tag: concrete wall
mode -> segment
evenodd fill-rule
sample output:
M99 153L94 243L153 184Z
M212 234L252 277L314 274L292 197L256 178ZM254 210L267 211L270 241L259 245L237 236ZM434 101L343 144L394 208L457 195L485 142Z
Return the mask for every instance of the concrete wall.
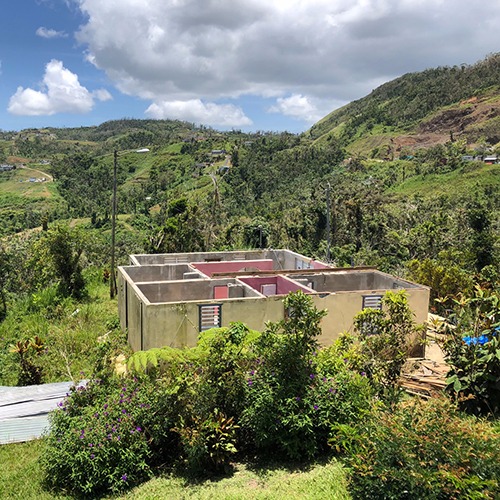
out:
M220 303L216 301L204 301L179 304L151 304L145 307L143 314L143 350L154 347L169 346L174 347L195 346L199 336L199 305L206 305ZM232 322L240 321L252 329L262 330L265 321L277 321L283 318L284 313L282 297L263 298L227 300L223 302L221 312L222 326L228 326ZM140 344L140 332L135 332L132 340L129 332L129 340L134 349L134 344Z
M138 254L130 256L131 265L171 264L179 263L202 262L235 261L256 260L265 258L267 252L262 250L246 250L248 251L210 252L180 253L158 254Z
M209 262L207 263L193 262L192 266L200 271L207 276L211 277L215 273L230 273L244 271L272 271L274 267L273 259L262 259L260 260L241 261L223 262Z
M326 309L329 313L322 319L322 335L319 340L322 345L330 345L342 332L353 331L353 318L362 310L363 304L363 295L384 295L387 290L369 290L365 291L354 291L312 295L313 301L318 309ZM422 325L427 321L429 294L429 289L425 287L420 288L415 288L406 290L409 305L414 315L414 320L417 325ZM425 337L425 331L415 335L411 342L414 347L412 351L412 356L423 356L424 350L421 344Z
M188 264L176 264L167 266L163 265L126 266L121 266L121 272L126 273L134 283L158 281L172 281L185 279L186 274L190 275L190 279L208 279Z
M214 301L187 302L180 304L151 304L144 306L142 312L137 306L135 298L131 301L130 310L135 319L129 321L129 340L134 350L155 347L166 346L179 347L196 345L199 334L199 305L221 303L222 326L228 326L232 322L239 321L245 323L249 328L262 331L267 321L275 322L284 318L283 296ZM319 309L327 309L328 313L322 320L322 334L319 339L320 345L329 346L342 332L349 331L353 332L353 318L362 310L362 294L353 291L321 295L311 295L314 303ZM409 303L415 315L416 324L422 324L427 318L428 289L414 289L407 292ZM411 340L413 347L412 356L423 356L421 342L424 338L424 333L419 333ZM142 323L136 315L141 314Z
M312 287L315 291L320 292L355 291L378 290L388 290L404 288L406 289L418 287L414 284L381 272L373 270L368 271L360 270L347 270L320 274L306 274L302 275L293 274L292 279L298 280L302 283L312 283Z
M131 265L154 265L199 262L210 262L223 261L223 262L252 260L271 259L274 264L274 269L278 270L308 268L329 268L327 264L309 258L288 250L279 249L275 250L264 249L266 250L256 250L209 252L183 253L159 254L138 254L129 256Z
M283 295L264 297L260 292L262 283L276 283L278 294L284 294L300 289L306 293L313 291L304 287L312 281L315 292L311 295L316 307L329 310L322 322L323 333L319 341L324 345L330 345L342 332L352 330L354 316L362 309L363 295L383 295L388 289L405 288L417 324L427 321L429 289L374 270L353 270L310 274L304 273L287 276L256 276L239 278L201 279L184 279L194 269L186 264L158 266L159 261L168 258L204 261L223 258L228 262L245 258L272 261L276 269L295 269L297 265L312 268L322 264L289 251L277 250L260 251L130 256L136 263L138 258L149 265L120 267L118 275L118 310L122 329L127 330L131 349L138 350L167 345L179 347L196 345L199 333L199 304L222 304L221 318L223 326L228 326L230 322L241 321L253 329L262 330L267 321L278 321L284 317ZM214 300L214 287L227 286L227 299ZM237 266L244 264L238 261Z
M260 295L257 291L233 278L220 278L222 279L204 280L190 280L167 282L141 283L137 284L137 287L150 303L165 303L178 302L203 301L215 299L214 288L221 286L228 286L234 296L251 297L259 297Z
M271 284L276 286L276 295L283 295L300 290L306 293L311 293L312 290L283 276L261 276L255 277L242 277L238 280L247 284L254 289L261 292L263 285Z

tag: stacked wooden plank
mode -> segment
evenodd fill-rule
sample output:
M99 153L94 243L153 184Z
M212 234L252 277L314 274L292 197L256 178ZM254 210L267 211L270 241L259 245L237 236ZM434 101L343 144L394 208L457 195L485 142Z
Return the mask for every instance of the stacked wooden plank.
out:
M420 360L414 362L412 371L403 372L401 379L401 386L408 392L426 398L434 397L440 393L446 386L446 375L449 369L447 365L443 363L437 363L431 360Z

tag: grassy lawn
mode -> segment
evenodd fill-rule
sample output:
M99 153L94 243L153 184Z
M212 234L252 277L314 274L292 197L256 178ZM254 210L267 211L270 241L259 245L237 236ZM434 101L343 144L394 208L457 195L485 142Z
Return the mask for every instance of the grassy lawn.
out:
M287 497L291 499L346 500L351 498L347 491L345 472L340 464L334 461L326 464L317 464L306 470L290 469L278 467L256 468L241 464L237 465L233 474L222 479L193 482L179 476L167 476L153 479L121 496L108 498L137 499L197 499L206 500L210 499L225 500L283 499ZM38 461L44 442L40 440L26 443L0 446L0 499L67 499L72 497L45 490L43 486L43 474Z

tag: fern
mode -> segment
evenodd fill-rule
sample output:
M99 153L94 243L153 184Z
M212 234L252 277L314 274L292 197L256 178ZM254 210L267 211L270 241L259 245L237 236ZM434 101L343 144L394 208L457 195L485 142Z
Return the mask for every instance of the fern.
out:
M161 348L152 348L146 351L137 351L130 356L127 362L127 366L129 370L138 373L145 373L149 370L158 368L165 365L184 363L196 361L201 356L199 350L195 348L191 349L181 349L169 347L163 347Z

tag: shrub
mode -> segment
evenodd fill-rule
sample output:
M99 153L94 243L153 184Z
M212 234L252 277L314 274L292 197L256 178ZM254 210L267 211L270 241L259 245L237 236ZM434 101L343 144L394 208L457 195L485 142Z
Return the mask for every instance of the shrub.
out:
M236 446L236 432L239 427L235 424L234 417L227 417L216 408L212 414L203 418L194 416L189 425L185 425L184 420L181 421L179 427L175 429L180 435L185 463L188 469L196 473L214 473L227 472L230 467L230 460L237 451Z
M350 489L354 498L386 499L415 498L422 499L478 498L491 499L496 498L500 487L500 433L489 424L471 417L461 417L447 400L442 399L425 402L418 400L409 401L399 405L390 412L380 412L365 422L355 427L337 428L338 440L343 443L350 467Z
M183 380L178 396L182 409L175 431L179 434L182 447L180 458L183 465L193 472L218 473L229 469L231 460L237 449L238 433L239 427L236 423L243 409L244 403L246 375L251 356L248 346L258 333L251 331L242 323L231 323L229 327L213 329L203 333L196 349L198 357L197 363L186 367L184 374L178 373L176 381Z
M450 367L447 379L447 389L459 402L461 408L473 414L500 414L500 296L494 291L477 287L473 297L463 299L456 302L457 311L452 318L457 325L447 327L447 338L443 345L447 361Z
M364 371L372 381L381 396L390 401L396 400L399 394L399 383L401 370L411 350L410 337L418 328L414 323L405 292L387 292L383 299L384 311L368 308L357 314L353 322L360 338L361 352L364 358Z
M292 459L314 456L317 452L317 447L314 423L315 404L311 399L312 388L317 375L313 358L318 346L316 339L320 332L320 321L326 311L319 311L313 306L311 298L301 292L296 292L287 296L283 303L289 314L286 319L268 326L256 343L254 349L256 360L254 367L248 372L246 406L242 416L242 425L248 433L248 437L257 449L265 453L280 454Z
M110 491L115 492L141 482L152 475L152 468L163 456L176 451L176 435L170 431L171 423L170 417L177 410L173 399L167 389L146 379L125 378L91 382L85 387L74 388L63 403L50 415L51 429L42 458L47 484L88 496Z
M42 383L43 373L43 368L40 366L38 358L43 355L46 349L44 340L37 336L33 337L35 338L18 341L10 347L10 350L15 356L19 362L18 386L38 385Z

